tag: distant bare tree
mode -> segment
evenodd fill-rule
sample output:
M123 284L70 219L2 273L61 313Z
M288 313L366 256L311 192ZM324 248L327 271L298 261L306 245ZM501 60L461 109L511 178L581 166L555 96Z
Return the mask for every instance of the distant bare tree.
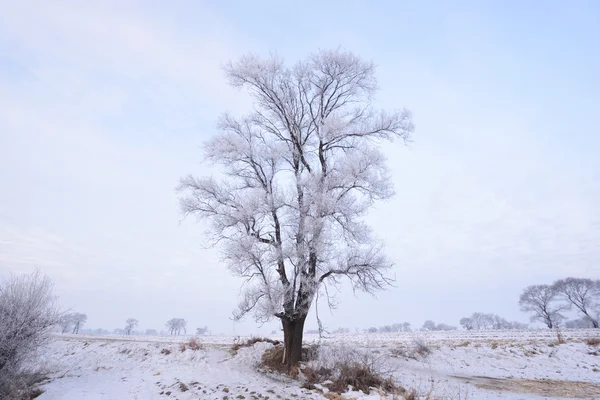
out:
M470 317L473 322L474 326L477 330L481 330L492 329L494 322L494 318L493 314L489 314L476 312Z
M202 328L197 328L196 334L199 335L204 335L208 333L208 328L209 327L205 326Z
M65 333L72 328L73 324L73 321L72 314L63 314L61 317L58 325L59 325L61 329L61 333Z
M126 335L130 335L133 329L138 326L139 322L137 319L133 318L130 318L126 320L125 331Z
M569 307L574 306L582 318L589 320L594 328L599 328L599 323L598 316L600 309L600 281L584 278L577 278L569 277L569 278L558 280L553 284L554 289L568 302Z
M171 335L179 335L182 331L186 334L186 328L187 322L185 319L179 318L173 318L168 321L167 320L166 327L168 328Z
M568 308L566 306L556 303L558 292L555 287L547 285L533 285L526 288L520 296L519 304L523 312L529 312L534 314L531 317L531 321L538 321L544 323L547 327L551 329L557 326L564 317L560 312Z
M86 314L78 313L69 314L72 321L73 331L71 332L75 334L79 333L80 328L84 325L87 320L87 316Z
M222 245L224 259L233 273L246 279L237 319L252 311L259 322L279 317L284 333L284 361L290 367L300 361L305 319L313 302L324 285L338 285L342 279L349 279L354 289L372 293L387 286L390 281L386 275L393 264L383 253L383 243L375 238L363 218L373 203L393 196L393 185L379 144L396 139L409 140L413 127L410 114L405 110L389 112L374 109L372 99L377 89L374 65L353 54L336 50L319 52L289 68L277 56L266 60L248 55L226 67L227 76L234 87L247 89L254 98L253 111L245 117L223 116L219 125L220 133L205 145L206 158L221 167L224 173L219 180L189 176L181 180L181 208L184 214L211 221L214 242Z
M474 322L472 318L464 317L459 322L461 326L463 326L464 329L469 330L473 330L475 326Z
M426 320L423 325L421 329L423 331L435 331L436 325L434 321L430 320Z
M0 398L18 398L12 391L18 383L16 379L27 358L48 340L51 330L59 323L61 316L56 305L52 282L37 271L29 275L17 276L12 275L5 281L0 284Z

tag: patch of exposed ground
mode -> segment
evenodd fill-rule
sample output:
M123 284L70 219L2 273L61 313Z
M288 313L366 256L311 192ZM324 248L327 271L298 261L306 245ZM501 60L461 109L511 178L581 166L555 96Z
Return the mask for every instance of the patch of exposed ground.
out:
M588 382L561 380L539 379L498 378L483 376L463 377L465 376L453 376L453 377L474 385L478 388L487 390L504 391L527 394L533 394L543 396L569 398L594 398L600 396L600 384Z

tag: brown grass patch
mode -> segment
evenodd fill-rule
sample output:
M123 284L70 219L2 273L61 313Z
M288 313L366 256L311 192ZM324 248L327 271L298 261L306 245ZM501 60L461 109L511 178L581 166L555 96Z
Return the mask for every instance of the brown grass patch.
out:
M596 346L600 345L600 337L595 337L593 338L589 338L585 340L585 343L591 346Z
M203 347L202 343L201 343L197 338L193 337L186 342L180 344L179 348L181 352L183 352L187 349L189 349L193 351L196 351L202 349Z
M367 394L370 392L371 388L379 388L388 393L396 392L398 388L394 383L391 378L384 378L376 371L375 371L367 365L359 362L352 362L342 364L337 366L336 370L321 367L316 369L309 366L305 367L303 371L306 381L303 387L310 389L314 389L316 384L322 384L322 382L331 381L331 383L324 385L332 392L341 394L347 391L350 385L355 390L360 390Z
M482 376L467 377L455 376L455 377L470 383L481 389L519 393L535 394L540 396L570 398L591 398L600 396L600 384L586 382L561 380L539 379L541 380L527 379L497 378Z
M268 349L262 354L261 360L259 364L260 368L264 369L271 372L278 372L283 373L288 372L287 365L283 363L284 350L283 346L279 345Z

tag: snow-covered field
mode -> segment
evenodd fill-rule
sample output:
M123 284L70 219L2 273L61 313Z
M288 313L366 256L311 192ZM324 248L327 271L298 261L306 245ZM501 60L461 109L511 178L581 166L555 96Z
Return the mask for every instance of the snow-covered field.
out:
M432 399L509 399L600 398L600 346L589 346L584 339L600 336L600 332L592 330L567 330L562 333L566 343L557 345L556 332L537 330L528 331L448 332L380 334L354 334L340 335L320 340L323 346L343 346L360 349L382 358L399 384L407 388L415 388L419 393ZM249 400L280 399L325 399L322 393L301 388L301 383L286 377L258 372L256 366L262 353L270 344L258 343L252 347L240 349L234 357L229 350L235 338L224 336L202 336L203 349L182 351L181 347L190 337L108 336L72 336L58 335L41 357L40 366L48 371L51 379L43 388L42 400L62 399L66 400L189 399ZM418 341L431 349L431 353L423 356L414 352ZM381 398L378 393L367 397L355 392L345 398ZM307 335L306 342L318 342L318 338Z

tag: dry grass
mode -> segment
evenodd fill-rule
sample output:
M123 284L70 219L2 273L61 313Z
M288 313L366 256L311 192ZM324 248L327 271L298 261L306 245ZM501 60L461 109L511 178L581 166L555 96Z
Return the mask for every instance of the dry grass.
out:
M196 351L204 348L204 347L200 341L197 338L193 337L186 342L180 344L179 348L181 352L183 352L187 349L194 351Z
M497 378L478 376L470 378L460 377L455 377L470 382L478 388L497 391L506 391L516 393L524 393L550 397L579 398L592 398L597 397L600 393L600 384L585 382L560 380L540 379L541 380L527 379Z
M22 372L10 377L0 376L0 399L23 400L33 400L45 392L38 386L49 378L45 374L38 372Z
M406 392L404 388L397 386L391 377L393 372L387 369L382 356L377 356L372 352L364 353L347 347L326 347L315 360L306 363L302 371L305 382L303 386L309 389L319 388L318 384L325 387L331 392L341 394L346 392L351 388L368 394L373 388L384 394L402 394Z
M557 343L558 345L565 344L566 342L564 336L562 332L559 328L556 328Z
M259 366L262 369L272 372L279 372L283 373L288 372L287 367L283 362L284 350L283 345L277 345L272 348L268 349L263 353ZM310 345L307 347L302 348L301 359L302 362L307 362L316 359L318 355L318 345ZM291 377L296 378L299 372L297 367L293 367L289 372Z
M322 367L314 368L316 367L306 366L303 371L306 381L302 387L310 389L314 389L316 384L321 384L326 387L332 392L341 394L347 391L350 386L355 390L359 390L368 394L372 388L379 388L388 393L393 393L399 390L391 378L385 378L377 371L367 364L359 362L351 362L349 363L338 363L337 368L333 369ZM331 382L324 385L323 382Z
M585 343L590 346L596 346L600 345L600 337L596 337L592 338L589 338L585 340Z
M414 339L412 343L414 348L414 351L422 357L424 358L428 356L431 352L432 351L430 347L425 341L424 339L418 337Z
M255 337L251 338L241 342L235 342L231 348L231 352L234 356L236 354L238 350L244 347L250 347L257 343L262 342L270 343L276 346L280 345L281 341L274 340L267 338Z
M284 350L283 346L279 345L268 349L264 352L259 363L259 367L270 372L274 372L287 373L288 371L287 365L283 363Z

